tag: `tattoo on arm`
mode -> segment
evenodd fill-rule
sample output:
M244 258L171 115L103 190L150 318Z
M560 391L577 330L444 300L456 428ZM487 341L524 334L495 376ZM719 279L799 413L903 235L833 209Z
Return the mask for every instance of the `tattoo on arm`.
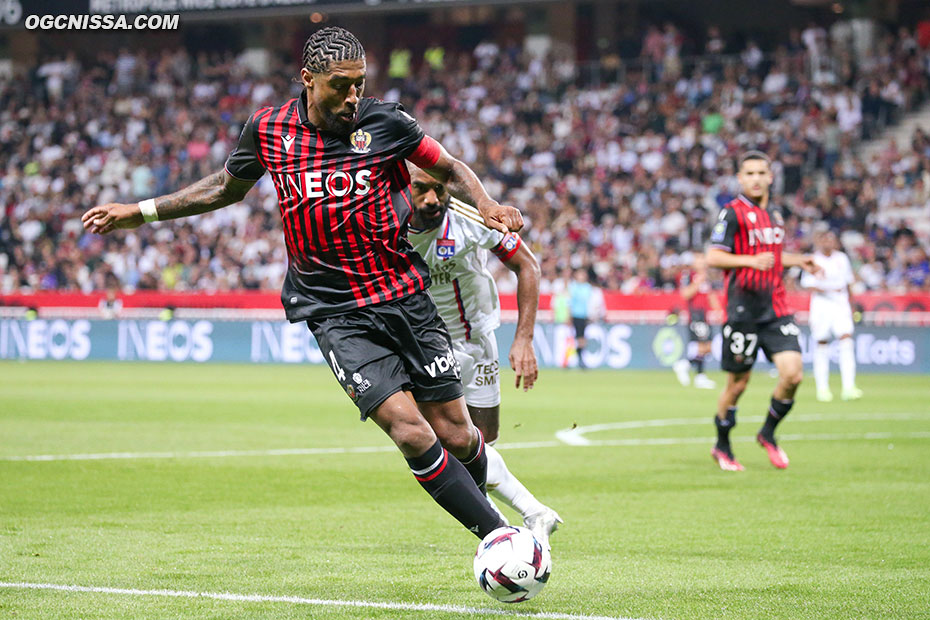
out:
M462 162L455 160L452 166L450 174L447 182L447 189L451 195L469 204L476 206L490 198L477 175L467 166Z
M254 183L233 178L224 171L220 171L174 193L154 199L159 220L173 219L200 214L221 208L242 200Z

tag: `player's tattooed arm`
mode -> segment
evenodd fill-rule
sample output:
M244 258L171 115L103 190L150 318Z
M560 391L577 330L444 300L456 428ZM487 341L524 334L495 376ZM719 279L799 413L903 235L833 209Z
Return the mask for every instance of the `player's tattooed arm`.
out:
M241 201L255 182L236 179L224 170L213 174L193 184L174 193L154 199L158 220L174 219L209 212ZM130 204L110 203L104 205L96 206L84 213L81 219L86 230L98 234L105 234L117 229L135 228L145 223L140 204Z
M489 196L477 175L464 163L453 157L440 144L440 155L436 163L425 171L446 185L447 189L452 196L476 207L484 219L487 226L505 233L509 231L519 231L524 225L522 215L519 210L512 206L502 205Z
M223 170L207 177L196 183L175 193L155 199L155 205L159 220L180 218L212 211L241 201L255 182L236 179Z

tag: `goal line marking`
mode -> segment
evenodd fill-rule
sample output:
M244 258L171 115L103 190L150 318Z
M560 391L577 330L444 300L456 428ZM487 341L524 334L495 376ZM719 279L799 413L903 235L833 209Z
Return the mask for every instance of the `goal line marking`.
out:
M367 608L406 611L439 612L486 616L490 615L515 618L532 618L544 620L636 620L630 618L574 614L554 612L525 612L488 608L488 609L464 606L415 603L344 600L335 600L287 596L184 591L161 589L148 590L41 583L13 582L0 582L0 588L15 589L56 591L152 597L203 599L238 602L263 603L281 603L325 607Z

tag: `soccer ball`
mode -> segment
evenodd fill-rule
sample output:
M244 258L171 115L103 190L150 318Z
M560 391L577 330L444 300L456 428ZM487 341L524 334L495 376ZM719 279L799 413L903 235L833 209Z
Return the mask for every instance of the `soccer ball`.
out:
M479 585L486 594L499 601L511 603L525 601L537 595L548 581L551 570L551 559L549 551L536 539L530 530L522 527L505 526L493 530L479 543L474 560L474 573Z

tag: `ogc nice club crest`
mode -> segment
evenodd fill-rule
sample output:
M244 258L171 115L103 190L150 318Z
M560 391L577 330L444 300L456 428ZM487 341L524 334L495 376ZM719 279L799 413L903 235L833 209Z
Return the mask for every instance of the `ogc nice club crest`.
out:
M371 134L360 129L352 134L350 139L352 146L352 151L359 154L365 154L370 152L370 144L372 140Z

